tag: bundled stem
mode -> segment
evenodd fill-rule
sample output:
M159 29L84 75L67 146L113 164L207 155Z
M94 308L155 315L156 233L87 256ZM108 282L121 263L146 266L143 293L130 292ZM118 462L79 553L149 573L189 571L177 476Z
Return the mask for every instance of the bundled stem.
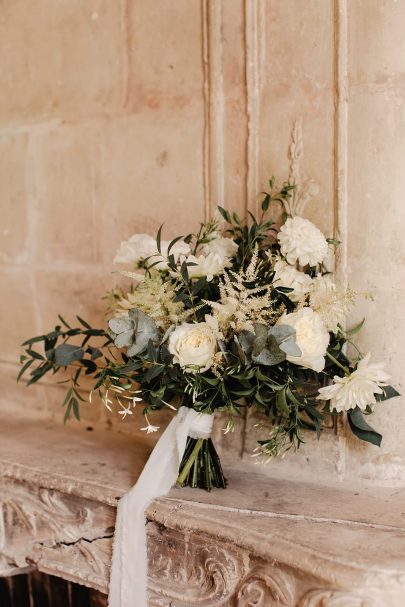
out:
M195 488L201 488L211 492L212 487L221 488L226 488L227 482L223 474L221 463L218 455L211 439L195 438L188 437L184 454L180 465L177 483L180 486L189 486Z

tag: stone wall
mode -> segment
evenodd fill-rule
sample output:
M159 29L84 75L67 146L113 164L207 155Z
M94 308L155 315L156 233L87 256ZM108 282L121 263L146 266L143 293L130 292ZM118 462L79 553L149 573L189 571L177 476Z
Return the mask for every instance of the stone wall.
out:
M43 386L28 390L15 385L19 344L26 336L50 329L58 312L71 319L74 311L95 323L102 323L104 290L116 281L111 262L119 242L135 232L154 232L163 221L168 237L191 230L197 219L209 216L216 203L243 211L256 209L257 196L273 173L282 181L290 175L288 152L293 130L295 165L312 196L305 211L329 236L338 233L344 242L339 261L341 280L374 295L374 300L361 298L352 320L369 317L360 345L386 361L399 388L403 363L401 336L405 320L402 306L405 214L401 200L404 183L402 166L404 126L404 0L147 0L31 1L29 10L22 0L4 0L0 5L0 181L2 186L0 234L2 412L61 418L62 388ZM320 477L368 477L380 483L403 484L405 477L405 452L400 440L403 415L400 399L383 405L372 421L386 437L381 451L346 439L344 426L336 436L331 429L318 445L310 438L301 453L272 466L269 471ZM122 424L95 404L82 407L85 421L136 433L138 419ZM249 453L254 441L247 423L246 449Z

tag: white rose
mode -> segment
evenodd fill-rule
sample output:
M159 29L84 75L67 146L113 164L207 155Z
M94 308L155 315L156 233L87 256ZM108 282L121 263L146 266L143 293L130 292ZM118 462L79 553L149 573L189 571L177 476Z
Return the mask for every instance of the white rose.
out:
M338 412L351 410L358 406L361 410L365 410L367 406L371 406L376 403L375 394L383 394L383 388L390 377L383 371L384 363L376 363L370 364L370 352L359 362L356 370L352 373L343 377L335 376L333 384L319 389L318 400L330 400L330 407Z
M311 222L301 217L297 216L292 218L288 218L284 225L280 229L278 236L278 240L281 246L281 252L290 264L294 264L298 261L301 266L315 266L323 261L328 256L328 244L322 232Z
M169 352L174 356L174 362L178 364L189 372L193 373L206 371L211 367L217 347L217 343L215 335L209 324L205 322L195 324L189 323L184 323L180 325L170 334L168 346Z
M137 234L132 236L126 241L121 242L120 246L117 252L113 262L114 263L138 264L142 260L157 252L156 240L152 236L145 234Z
M147 263L148 267L153 265L153 268L159 270L164 270L168 269L167 258L169 254L168 248L171 241L161 241L161 255L157 251L157 245L155 241L155 249L152 257ZM190 252L190 248L188 244L183 241L178 241L171 247L170 251L170 255L173 255L176 263L181 257L187 256Z
M301 351L301 357L287 355L287 360L303 367L312 369L317 372L323 371L325 364L325 356L327 348L329 344L329 335L319 315L310 308L306 307L301 309L296 312L288 314L284 314L276 324L292 326L296 331L296 342Z
M189 276L191 278L198 278L203 276L207 277L207 281L211 281L215 275L223 274L225 268L232 266L229 260L225 259L217 253L210 253L207 255L200 255L197 257L193 255L190 255L186 258L186 262L195 264L187 267Z
M286 295L293 301L298 302L303 298L305 294L309 292L313 280L306 274L297 270L283 260L279 259L274 265L275 275L272 283L277 287L284 287L294 289Z
M207 255L210 253L216 253L223 258L229 258L233 257L236 253L238 249L238 245L230 238L219 236L211 240L211 241L204 245L203 250L204 254Z
M143 260L148 259L147 265L150 266L158 262L160 262L153 266L156 270L164 270L168 268L167 263L168 249L170 241L161 241L161 254L158 253L156 239L149 235L145 234L137 234L132 236L126 241L121 242L120 246L114 259L114 263L124 263L133 265L137 265ZM186 256L190 251L190 246L183 241L179 241L173 245L170 251L177 262L181 255Z

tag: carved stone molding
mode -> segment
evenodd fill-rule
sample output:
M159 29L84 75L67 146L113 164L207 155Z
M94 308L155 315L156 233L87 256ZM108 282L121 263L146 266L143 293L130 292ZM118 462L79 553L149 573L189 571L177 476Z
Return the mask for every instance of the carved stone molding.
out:
M235 596L235 604L239 607L294 607L295 582L292 578L270 564L267 566L255 567L250 571L242 582Z
M378 605L371 599L357 595L350 591L330 590L321 589L319 590L313 590L305 594L298 603L296 607L378 607Z
M111 552L111 541L115 520L115 509L109 506L56 491L2 478L0 498L0 574L7 575L20 572L34 566L42 571L63 577L101 590L106 592Z
M237 586L245 571L245 565L242 552L235 547L223 545L208 537L204 538L196 534L189 535L148 524L148 543L149 587L152 605L162 607L173 604L180 607L188 607L190 604L203 607L209 607L215 605L228 605L229 598L233 596L237 590Z

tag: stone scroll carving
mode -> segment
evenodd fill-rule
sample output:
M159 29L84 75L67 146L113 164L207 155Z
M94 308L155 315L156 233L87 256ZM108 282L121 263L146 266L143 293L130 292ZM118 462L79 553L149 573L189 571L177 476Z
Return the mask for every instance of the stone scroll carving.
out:
M112 536L115 520L115 509L107 505L60 492L2 478L0 490L0 575L25 570L30 567L102 590L106 592L110 566Z
M313 590L305 594L298 603L296 607L380 607L371 599L357 595L356 595L348 591L322 589L320 590Z
M242 582L235 596L235 604L239 607L294 607L294 582L291 578L277 568L268 566L254 568L250 571Z
M230 544L225 544L211 537L204 537L199 534L188 535L149 524L148 543L150 607L188 607L192 606L213 607L294 607L295 587L294 579L276 566L263 563L251 558L248 552Z

